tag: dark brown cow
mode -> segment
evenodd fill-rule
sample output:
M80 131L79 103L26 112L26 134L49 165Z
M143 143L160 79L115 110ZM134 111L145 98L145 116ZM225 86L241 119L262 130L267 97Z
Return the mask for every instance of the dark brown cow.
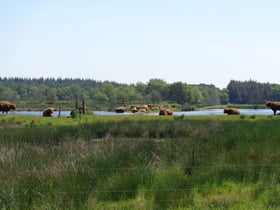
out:
M230 115L240 115L240 111L238 109L234 108L224 108L224 113Z
M125 106L117 107L115 108L115 112L118 113L123 113L127 111L127 105L123 105Z
M0 101L0 112L1 110L3 115L6 111L6 113L7 115L9 111L12 110L16 110L16 105L12 103L5 101Z
M42 115L44 116L42 117L53 117L53 114L55 109L51 107L47 108L44 110Z
M280 109L280 102L272 102L270 101L266 103L266 106L271 108L274 114L275 116L278 109L279 111Z
M71 110L70 112L70 116L74 117L76 113L77 114L83 114L84 110L86 114L87 109L88 110L89 110L89 106L87 105L85 105L83 110L83 107L79 107L76 109Z

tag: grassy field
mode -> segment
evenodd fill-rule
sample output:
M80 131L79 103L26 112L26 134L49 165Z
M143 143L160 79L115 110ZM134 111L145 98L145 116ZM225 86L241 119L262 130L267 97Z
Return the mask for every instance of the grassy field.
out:
M0 115L0 209L136 209L275 209L280 208L280 116L220 116L198 117L168 116L120 116L116 117L86 116L74 119L65 117L57 118L48 118L29 116Z

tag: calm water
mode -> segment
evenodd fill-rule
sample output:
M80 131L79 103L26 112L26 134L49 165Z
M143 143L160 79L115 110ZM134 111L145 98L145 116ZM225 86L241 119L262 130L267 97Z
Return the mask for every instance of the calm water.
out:
M188 116L201 116L220 115L224 115L223 110L224 109L210 109L208 110L195 111L177 112L173 112L174 116L183 116L181 115ZM100 116L108 116L129 115L139 115L139 114L152 116L156 116L159 114L157 113L145 113L147 114L139 113L130 113L132 112L119 113L104 111L93 111L94 114ZM272 110L268 109L256 109L258 110L252 109L240 109L241 116L242 115L271 115L273 114ZM42 116L42 112L36 111L12 111L8 113L14 115L27 115ZM61 111L61 116L70 116L70 111ZM58 116L58 112L54 112L54 116Z

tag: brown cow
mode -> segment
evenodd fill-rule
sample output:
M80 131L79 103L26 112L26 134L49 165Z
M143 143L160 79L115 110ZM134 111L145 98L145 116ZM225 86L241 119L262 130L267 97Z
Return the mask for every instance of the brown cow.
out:
M51 107L46 108L43 112L43 117L53 117L53 114L55 109Z
M12 103L5 101L0 101L0 112L1 110L3 115L6 111L6 113L7 115L9 111L12 110L16 110L16 105Z
M270 101L266 103L266 106L271 108L274 114L275 116L278 109L279 111L280 109L280 102L272 102Z
M136 106L132 105L131 108L131 112L134 113L138 112L138 110Z
M240 111L238 109L234 108L224 108L224 113L225 113L229 115L240 115Z
M142 105L142 106L138 104L134 105L131 105L130 109L132 113L135 113L140 111L141 112L149 112L151 109L151 105Z
M159 112L159 115L173 115L173 111L169 108L161 108Z

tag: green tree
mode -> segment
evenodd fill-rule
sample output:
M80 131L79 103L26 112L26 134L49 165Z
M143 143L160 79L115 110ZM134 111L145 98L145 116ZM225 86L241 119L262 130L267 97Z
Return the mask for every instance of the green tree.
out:
M19 96L20 100L26 100L30 99L28 97L28 88L27 86L23 84L19 84L16 89L15 91L16 91Z
M143 96L145 95L145 92L147 88L147 85L141 82L137 82L135 88L136 92Z
M111 83L107 82L104 82L104 83L100 85L100 91L107 95L108 98L114 97L116 93L117 90L115 86L114 87Z
M107 104L109 100L108 96L104 93L98 90L94 93L94 94L92 98L93 98L94 104L97 104L95 105L99 104L106 105L104 104L109 105Z
M201 105L202 103L203 98L202 94L199 89L200 88L196 86L192 86L191 91L191 98L190 100L191 104L196 105Z
M45 85L39 85L37 86L32 86L31 89L32 98L39 102L40 103L44 101L45 99L46 101L46 96L48 91L48 87Z
M71 99L73 100L77 100L81 101L81 100L89 98L89 97L86 92L85 89L81 88L80 86L76 84L72 84L71 86L70 84L70 90L72 94L71 94L73 98Z
M150 91L148 95L146 95L145 100L146 103L153 103L157 104L161 102L162 101L162 97L159 91L155 90L151 90L153 91Z
M211 106L215 105L220 104L220 96L219 89L217 88L213 85L204 85L202 86L205 90L205 94L204 96L206 100L205 101L205 105L209 105Z
M187 94L184 86L182 82L176 82L170 85L169 86L169 92L168 99L177 103L183 105L186 103L187 99Z
M229 102L228 90L225 88L223 88L220 92L220 100L221 104L228 104Z
M17 100L20 98L16 91L15 91L8 87L2 86L0 86L0 100L12 101Z
M270 87L270 94L271 94L269 98L268 96L269 100L277 101L280 101L280 85L278 84L271 84Z
M158 79L150 79L147 86L145 94L148 95L153 91L157 91L160 95L161 96L160 100L166 100L168 95L168 85L164 80Z
M228 83L227 87L229 98L229 102L234 104L235 103L243 103L242 96L242 92L243 92L241 83L238 81L231 80L229 84Z
M56 94L56 89L54 88L50 88L47 92L46 100L47 99L49 101L53 102L57 100L58 98Z
M68 86L61 88L59 92L59 98L62 100L68 100L72 101L75 100L75 96L73 96L71 88Z

